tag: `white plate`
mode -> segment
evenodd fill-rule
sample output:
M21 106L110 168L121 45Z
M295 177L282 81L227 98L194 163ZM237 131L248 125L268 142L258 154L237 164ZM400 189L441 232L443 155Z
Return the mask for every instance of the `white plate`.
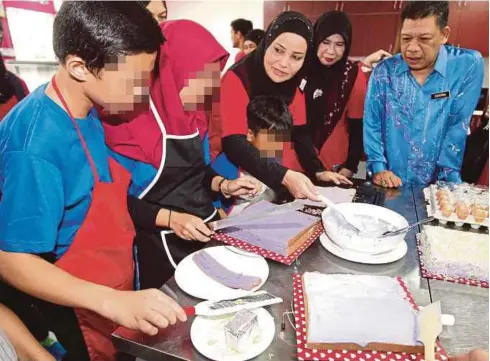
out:
M255 343L251 343L246 352L242 353L237 353L226 348L224 326L233 316L231 315L214 318L200 317L196 317L192 324L190 334L192 342L197 351L209 359L217 361L243 361L251 359L263 353L273 341L275 334L275 325L273 317L263 307L252 311L257 314L260 331L259 339Z
M322 219L326 234L332 240L343 249L348 249L357 253L365 253L369 255L375 254L379 254L395 250L399 243L405 240L405 234L401 234L393 236L388 236L379 238L373 235L370 237L369 232L358 234L347 234L343 224L337 221L337 217L331 215L332 209L328 208L322 212ZM391 225L396 229L400 229L408 226L408 221L401 215L389 209L382 207L369 204L355 203L343 203L336 206L347 217L365 216L378 219L383 220Z
M200 299L209 300L218 300L233 299L245 296L254 291L259 290L267 280L269 273L269 268L267 263L263 257L252 257L229 251L226 246L218 246L216 247L206 248L205 251L217 260L222 265L232 271L262 278L262 283L250 291L229 288L214 280L205 274L195 263L192 258L194 254L189 255L180 262L175 273L175 279L177 284L183 291L192 296Z
M349 250L344 249L339 246L330 240L330 238L325 234L320 235L320 241L323 247L328 251L334 255L340 258L353 262L365 264L385 264L394 262L399 260L403 258L407 253L408 249L407 245L405 241L401 242L399 246L392 251L386 253L375 255L371 255L364 253L360 253Z

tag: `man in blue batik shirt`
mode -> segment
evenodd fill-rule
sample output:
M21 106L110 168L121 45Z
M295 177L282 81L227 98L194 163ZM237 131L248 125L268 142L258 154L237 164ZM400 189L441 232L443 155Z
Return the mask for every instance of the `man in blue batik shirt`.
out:
M450 31L448 25L449 5L447 1L414 1L407 3L402 13L401 53L384 61L377 66L371 77L366 98L364 118L364 145L368 160L368 170L373 176L374 183L384 187L398 187L404 184L427 184L437 180L461 182L460 171L470 119L476 105L482 87L484 72L484 65L482 57L479 52L445 45L448 40Z

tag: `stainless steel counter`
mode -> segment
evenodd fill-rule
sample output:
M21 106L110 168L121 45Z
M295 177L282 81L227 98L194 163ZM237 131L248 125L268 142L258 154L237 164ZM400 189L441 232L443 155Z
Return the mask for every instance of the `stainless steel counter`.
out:
M435 280L429 280L429 285L432 302L441 301L443 313L455 315L456 322L454 326L445 328L440 336L441 342L450 354L456 354L469 352L473 348L481 348L489 350L489 290L485 288L481 288ZM414 188L414 196L417 214L420 219L425 218L427 214L422 188Z
M281 361L296 360L295 335L291 326L286 321L286 330L282 332L280 326L283 312L290 308L290 302L292 298L292 276L295 272L318 271L324 273L349 273L400 276L404 279L419 306L431 303L428 280L420 277L418 258L415 236L418 230L414 229L407 235L408 253L402 260L391 264L378 266L357 264L340 259L327 252L317 240L299 259L296 263L289 267L269 260L270 275L263 289L283 298L285 303L267 308L276 320L276 337L268 350L253 360L264 361ZM443 299L443 312L455 314L458 325L443 334L443 345L447 347L449 352L461 351L473 347L488 347L488 311L488 291L468 286L453 285L431 280L429 285L434 288L433 299ZM159 360L207 360L193 348L190 338L191 321L165 330L157 337L149 338L127 331L116 333L113 338L116 347L121 351L148 361ZM423 204L423 196L420 189L406 187L398 191L388 191L385 206L405 216L410 223L424 217ZM180 304L185 305L193 305L200 301L184 294L172 279L165 285L173 291ZM465 306L460 306L459 302L464 302ZM211 246L220 244L214 242ZM464 336L460 331L469 335Z

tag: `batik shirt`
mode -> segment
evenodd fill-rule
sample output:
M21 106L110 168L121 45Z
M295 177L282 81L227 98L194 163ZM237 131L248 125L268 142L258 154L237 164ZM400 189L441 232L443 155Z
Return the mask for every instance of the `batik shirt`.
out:
M428 184L437 179L461 183L460 170L464 152L469 123L481 91L484 73L484 64L481 55L476 51L448 46L442 46L437 58L434 69L422 86L418 83L400 54L384 61L378 65L371 76L366 97L364 117L364 146L368 161L368 171L376 173L386 170L392 171L406 184Z

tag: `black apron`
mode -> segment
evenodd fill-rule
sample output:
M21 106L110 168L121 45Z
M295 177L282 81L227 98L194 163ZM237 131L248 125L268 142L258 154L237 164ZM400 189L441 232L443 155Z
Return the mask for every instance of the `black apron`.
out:
M163 148L161 164L154 179L139 198L173 211L195 215L207 222L218 218L217 211L213 205L209 190L204 189L203 184L206 168L201 140L197 128L193 134L183 135L176 135L168 134L162 121L153 103L150 102L152 112L162 132L163 138ZM156 232L149 232L145 230L137 230L135 241L137 249L138 271L141 289L154 288L160 288L168 279L172 277L179 262L188 255L204 247L205 243L197 241L188 241L176 236L172 230L166 229L161 229Z

